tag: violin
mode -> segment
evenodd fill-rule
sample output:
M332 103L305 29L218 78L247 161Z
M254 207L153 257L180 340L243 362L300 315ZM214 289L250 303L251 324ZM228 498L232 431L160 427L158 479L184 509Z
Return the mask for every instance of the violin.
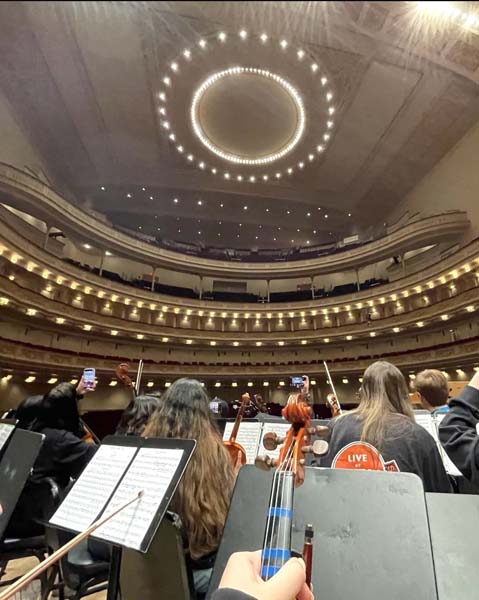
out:
M235 441L238 433L240 424L242 420L246 408L250 403L250 397L248 393L242 394L242 402L238 411L229 440L223 442L235 467L240 460L242 466L246 463L246 453L242 445Z
M125 363L120 363L117 367L115 371L116 376L120 383L131 389L135 396L135 388L133 384L132 380L129 374L129 364Z
M273 432L264 435L263 444L267 450L272 450L281 445L278 460L267 457L257 457L255 465L266 470L275 466L275 470L268 508L261 560L261 576L265 581L274 576L291 556L291 542L294 490L304 482L305 473L304 466L306 454L312 452L318 457L328 452L328 443L324 440L317 440L310 446L310 439L313 434L322 435L329 433L329 428L324 426L311 427L312 408L309 404L309 378L303 375L303 387L289 395L287 404L282 411L282 417L292 424L285 438L281 438ZM312 548L312 529L309 525L305 534L305 564L309 570L306 574L307 581L311 582Z
M96 435L82 419L80 417L80 424L83 429L84 434L82 438L82 441L96 445L101 445L101 441L100 440Z
M327 403L331 410L332 416L333 418L342 415L342 410L330 373L326 361L322 361L324 366L328 377L329 382L333 391L333 393L328 394L326 399Z

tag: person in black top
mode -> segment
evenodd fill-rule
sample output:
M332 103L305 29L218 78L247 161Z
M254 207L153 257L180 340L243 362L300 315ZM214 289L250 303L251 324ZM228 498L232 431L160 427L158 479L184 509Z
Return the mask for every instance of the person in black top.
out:
M326 467L408 472L416 474L422 479L425 491L434 492L452 492L452 488L434 440L426 430L415 422L413 410L409 400L408 387L402 374L395 366L387 362L379 361L369 366L364 373L362 386L360 392L360 403L358 408L332 420L328 455L320 460L320 466Z
M94 445L82 441L83 430L78 413L77 400L86 390L81 380L77 388L71 383L62 383L53 388L36 407L36 416L30 415L31 420L27 425L28 429L45 435L45 440L9 523L6 534L10 537L25 537L43 533L43 527L36 521L45 517L45 511L50 502L50 490L49 479L53 480L60 489L65 489L72 478L77 478L94 454L96 449Z
M303 559L292 558L283 566L279 572L266 582L260 578L261 551L257 552L241 552L233 554L228 561L218 589L212 594L212 600L314 600L313 595L305 583L305 565Z
M125 409L116 428L115 435L136 436L141 436L149 419L154 412L161 404L161 395L141 395L134 398Z
M457 397L449 401L449 411L441 422L439 429L439 438L447 454L463 475L475 485L479 485L479 437L477 428L479 421L479 371Z

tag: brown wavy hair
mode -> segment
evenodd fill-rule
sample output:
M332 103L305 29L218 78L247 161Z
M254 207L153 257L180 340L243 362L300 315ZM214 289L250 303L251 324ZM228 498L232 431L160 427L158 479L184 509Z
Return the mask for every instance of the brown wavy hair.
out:
M410 403L408 387L402 373L391 363L384 361L377 361L369 366L364 373L360 394L360 402L358 408L350 412L358 416L362 422L361 440L368 442L380 449L385 437L386 429L391 425L398 425L405 420L414 421L414 413Z
M149 420L143 435L149 437L170 437L196 440L197 445L171 504L172 510L178 513L184 525L188 539L188 549L192 559L198 559L216 550L222 534L229 506L235 479L233 467L209 408L209 398L198 381L184 378L174 382L162 397L161 404Z

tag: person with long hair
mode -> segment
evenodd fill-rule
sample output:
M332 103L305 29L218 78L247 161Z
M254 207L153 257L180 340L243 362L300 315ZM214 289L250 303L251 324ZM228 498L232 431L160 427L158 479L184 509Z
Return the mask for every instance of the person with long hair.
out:
M180 516L187 537L186 548L187 557L191 563L196 591L201 594L206 592L215 556L222 534L229 506L235 479L235 472L209 407L209 399L199 381L183 378L174 382L162 396L160 405L151 418L144 432L145 437L170 437L196 440L197 445L169 508Z
M409 401L408 387L402 374L393 364L383 361L377 361L366 369L360 391L360 399L358 408L338 417L331 422L332 429L328 454L320 461L320 465L325 467L409 472L418 475L422 480L426 491L435 492L451 492L452 488L434 439L426 430L415 422L413 409Z
M141 436L150 417L159 406L162 398L158 395L151 395L141 395L134 398L125 409L116 428L115 435L136 436Z

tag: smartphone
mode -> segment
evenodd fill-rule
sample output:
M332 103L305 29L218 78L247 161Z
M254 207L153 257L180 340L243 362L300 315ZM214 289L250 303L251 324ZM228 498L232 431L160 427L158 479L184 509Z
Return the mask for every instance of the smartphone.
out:
M219 414L220 413L219 402L217 401L210 401L209 406L210 410L215 414Z
M290 379L291 388L292 387L299 389L300 389L304 386L305 382L304 381L303 376L292 376Z
M85 368L83 372L83 381L86 389L93 389L95 385L95 368Z

